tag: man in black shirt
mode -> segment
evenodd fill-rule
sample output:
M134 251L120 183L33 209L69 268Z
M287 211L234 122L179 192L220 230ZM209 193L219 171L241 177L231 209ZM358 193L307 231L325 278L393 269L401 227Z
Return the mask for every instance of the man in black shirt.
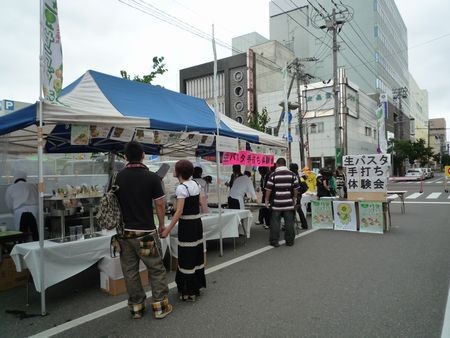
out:
M119 237L121 252L120 260L128 294L129 294L128 305L133 318L140 319L144 313L146 296L141 283L139 271L139 263L141 259L147 267L152 290L152 296L153 300L152 307L155 317L160 319L172 312L172 307L168 301L168 288L165 268L162 262L160 250L161 246L154 221L152 205L154 201L159 223L159 232L164 231L165 197L160 178L143 164L144 152L142 147L138 142L132 141L125 146L125 156L128 163L124 169L117 174L115 184L119 187L116 192L121 208L124 225L124 234Z

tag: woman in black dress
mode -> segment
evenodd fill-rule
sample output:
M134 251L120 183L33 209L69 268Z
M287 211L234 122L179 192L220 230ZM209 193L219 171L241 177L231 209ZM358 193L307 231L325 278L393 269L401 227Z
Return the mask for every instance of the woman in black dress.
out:
M176 274L176 281L181 300L186 301L195 301L196 297L200 295L200 288L206 287L206 283L204 271L204 244L202 222L200 216L200 196L201 188L196 182L190 179L193 173L193 166L191 162L186 160L181 160L176 163L175 167L174 176L177 177L180 183L176 189L177 202L176 205L176 211L168 227L162 232L161 237L167 237L178 221L178 266Z

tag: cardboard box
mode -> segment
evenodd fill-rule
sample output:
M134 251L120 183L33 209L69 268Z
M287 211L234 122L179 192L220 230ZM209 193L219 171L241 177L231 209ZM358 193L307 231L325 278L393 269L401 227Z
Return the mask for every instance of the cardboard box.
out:
M100 285L101 289L109 294L114 296L126 293L126 289L125 282L123 277L119 279L112 279L104 272L100 271ZM148 270L140 271L141 282L143 286L147 286L149 283L148 274Z
M4 257L0 263L0 291L4 291L20 286L25 285L27 282L29 274L29 271L27 270L21 272L17 272L15 265L13 261L10 257Z

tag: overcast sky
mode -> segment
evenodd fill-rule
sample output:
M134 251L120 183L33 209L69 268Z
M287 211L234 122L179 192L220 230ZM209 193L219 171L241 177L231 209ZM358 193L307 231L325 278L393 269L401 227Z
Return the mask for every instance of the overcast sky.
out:
M150 70L152 56L165 56L169 72L157 78L154 83L176 91L179 89L179 69L210 61L212 57L211 42L136 10L116 0L58 0L64 60L64 85L69 84L89 69L95 70L118 76L122 68L133 74L145 74ZM430 117L445 117L450 128L450 29L447 24L450 7L450 1L436 0L395 0L408 29L409 45L409 68L420 87L428 90ZM38 98L39 10L39 0L22 0L10 1L2 0L0 25L1 51L0 99L9 99L32 102ZM144 0L149 3L205 32L211 32L211 23L215 24L216 37L230 45L232 37L255 31L269 38L268 0ZM232 55L229 48L218 47L218 58ZM449 34L433 42L424 42ZM132 0L122 0L131 4Z

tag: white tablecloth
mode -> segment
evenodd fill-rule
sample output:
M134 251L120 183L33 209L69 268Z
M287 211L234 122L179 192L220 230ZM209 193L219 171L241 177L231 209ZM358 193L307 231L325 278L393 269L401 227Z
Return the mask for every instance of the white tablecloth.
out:
M88 268L103 258L110 257L110 245L111 237L116 233L114 229L102 236L85 240L81 240L62 243L57 243L47 240L44 241L44 285L45 289L75 275ZM10 254L16 266L16 271L21 271L25 268L28 268L33 277L36 290L41 291L40 278L41 280L40 265L41 258L39 247L39 242L28 242L30 243L16 244ZM162 249L164 253L167 248L167 241L162 239Z
M210 209L210 213L202 217L202 221L204 237L205 240L214 240L222 238L238 238L240 233L245 235L248 238L250 238L251 227L253 223L253 216L250 210L232 209L222 209L222 214L219 221L219 213L218 209ZM177 225L173 228L169 239L171 255L174 257L178 257L178 230Z

